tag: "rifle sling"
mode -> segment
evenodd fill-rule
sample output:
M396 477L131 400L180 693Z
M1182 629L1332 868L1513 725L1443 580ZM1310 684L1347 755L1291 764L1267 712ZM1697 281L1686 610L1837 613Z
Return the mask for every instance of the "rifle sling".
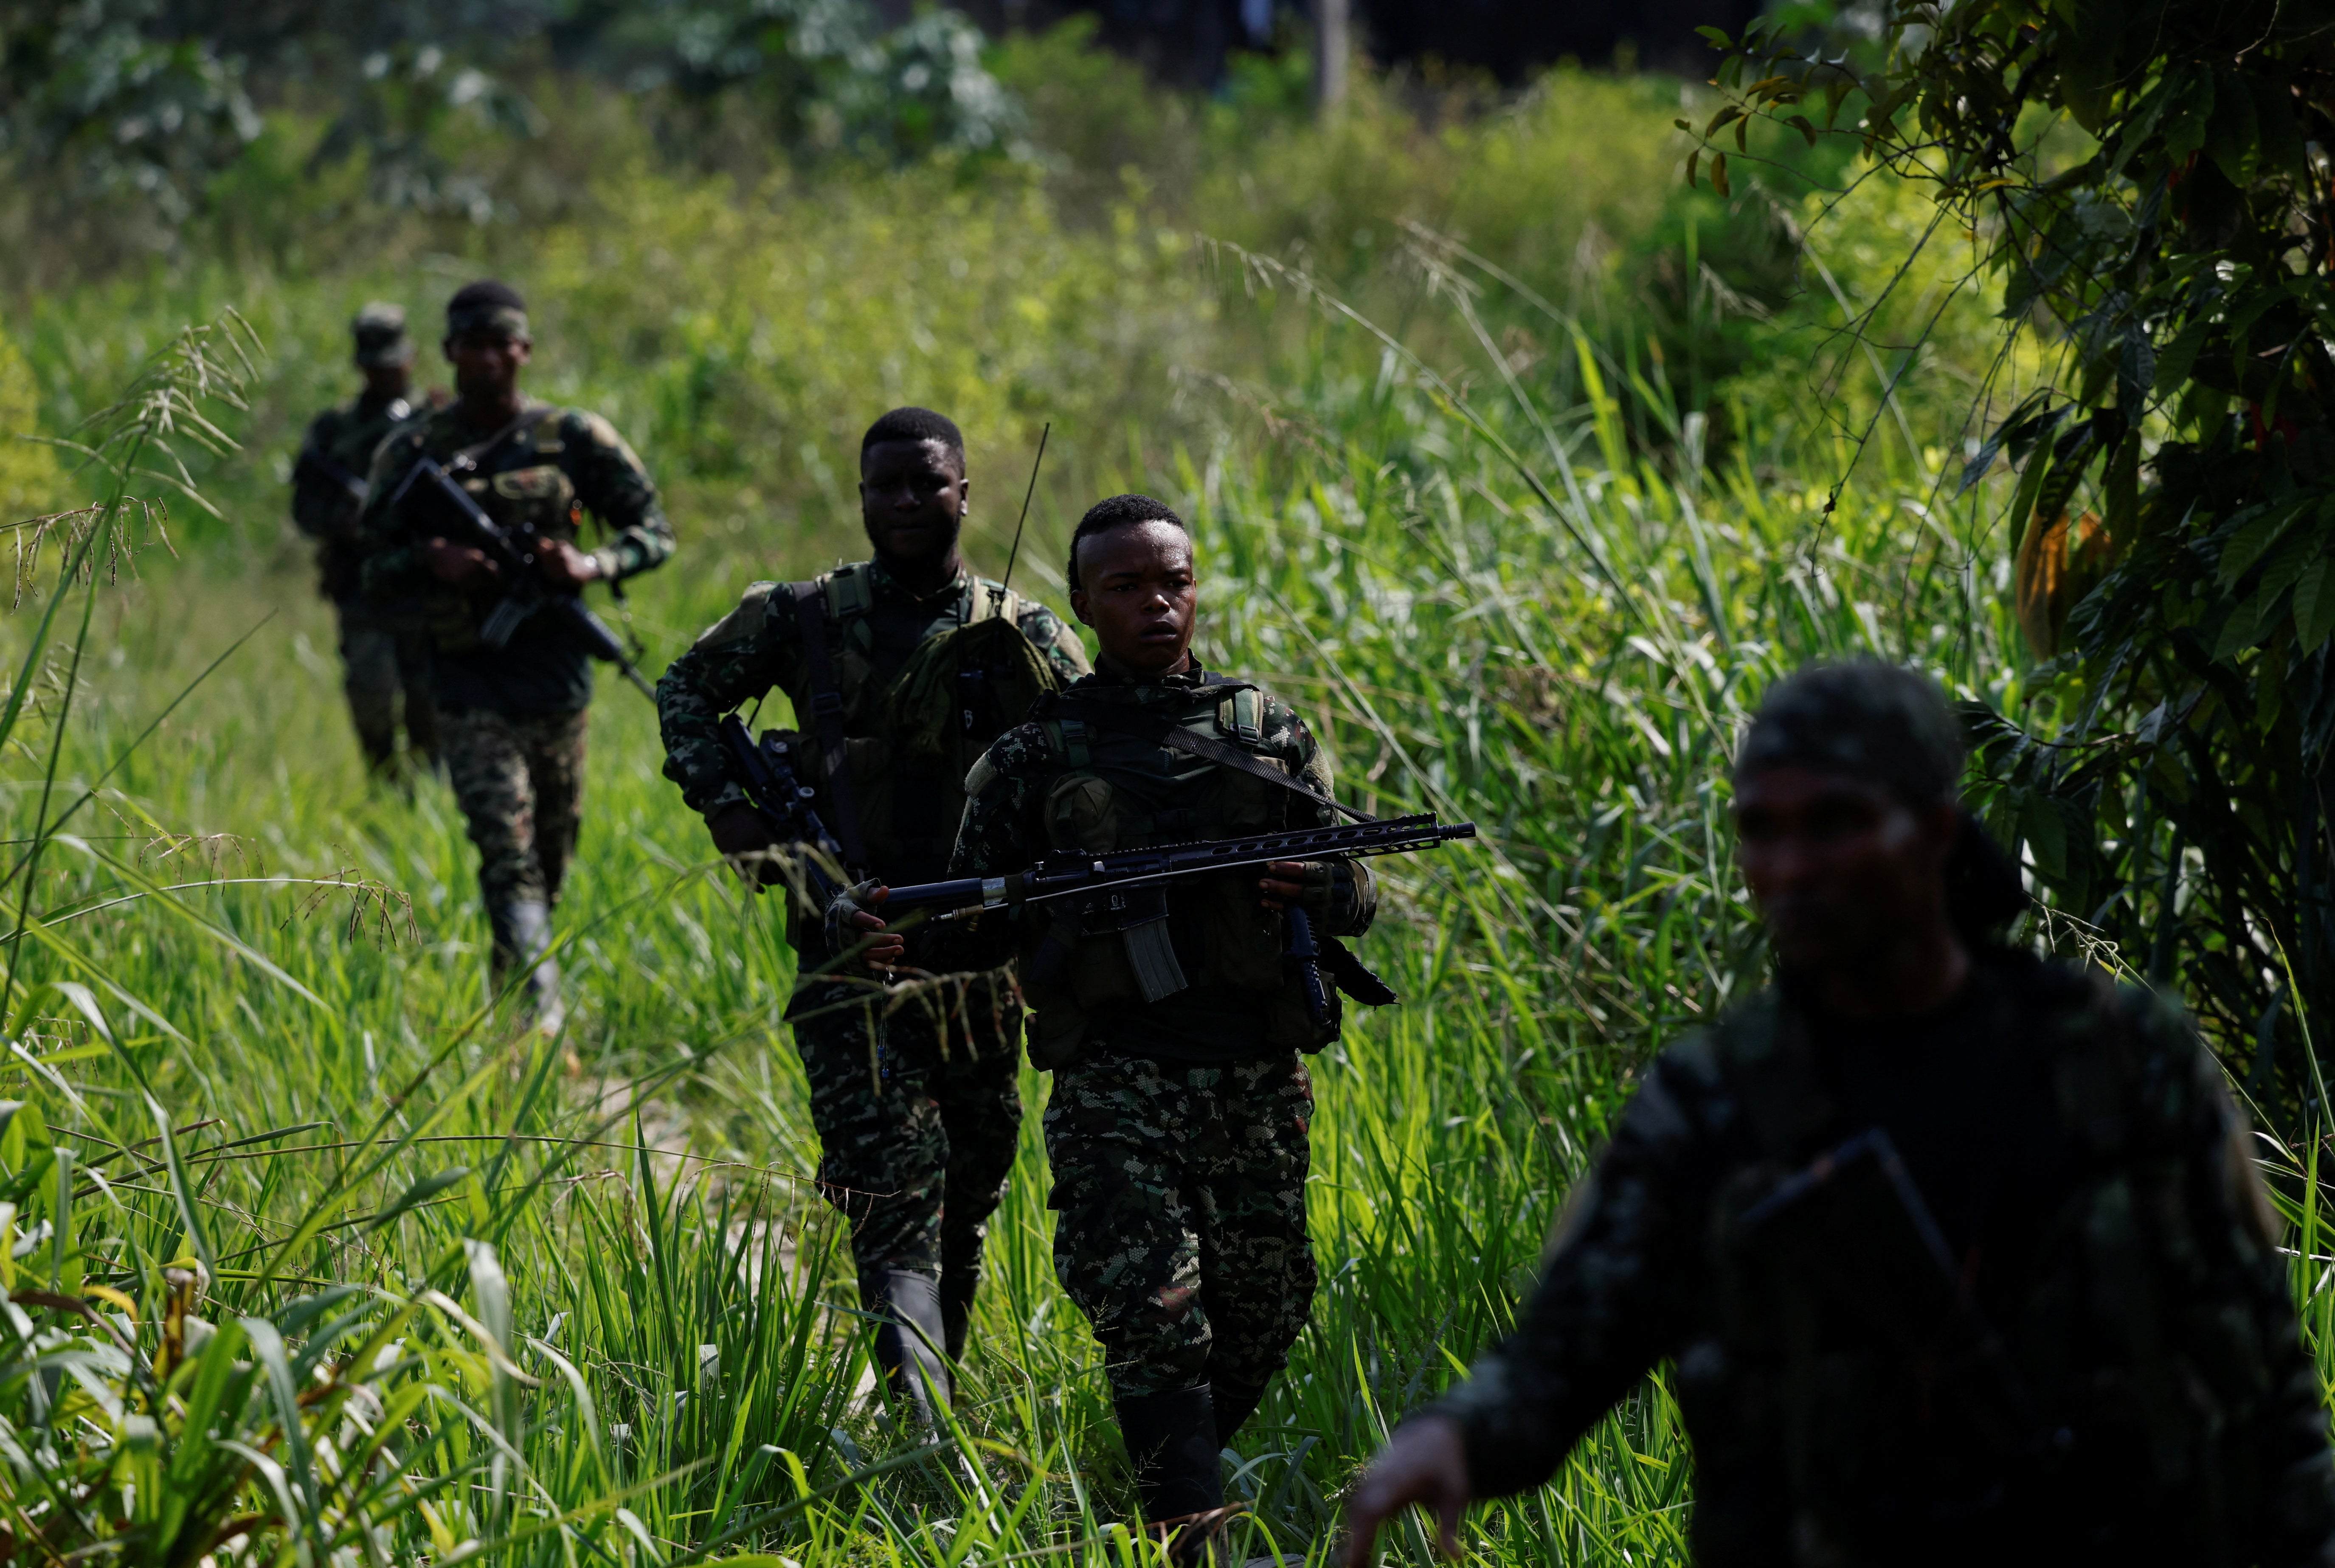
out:
M1045 709L1045 716L1073 721L1141 739L1247 774L1298 794L1317 804L1329 807L1358 823L1378 820L1315 790L1297 779L1271 767L1256 756L1211 738L1200 736L1168 719L1113 705L1090 703L1058 695Z
M800 641L808 673L812 722L816 729L821 755L821 774L827 787L833 817L832 829L846 863L857 873L867 866L849 773L848 747L843 725L842 704L828 645L825 620L825 588L817 580L789 585L795 598Z

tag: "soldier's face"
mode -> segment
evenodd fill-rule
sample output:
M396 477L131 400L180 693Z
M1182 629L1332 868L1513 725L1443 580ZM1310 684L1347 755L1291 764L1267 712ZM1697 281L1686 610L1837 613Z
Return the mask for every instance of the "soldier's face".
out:
M467 402L491 403L508 399L514 392L519 371L531 358L531 341L498 333L472 332L446 339L442 347L453 370L458 392Z
M1856 964L1914 929L1944 918L1943 869L1957 824L1952 804L1917 809L1884 789L1849 776L1795 765L1761 769L1739 782L1735 804L1739 858L1746 881L1784 963L1794 969L1827 970Z
M1191 542L1183 528L1155 520L1117 527L1080 542L1078 561L1080 586L1071 593L1071 605L1079 619L1096 632L1101 654L1118 666L1141 675L1176 673L1188 665L1188 647L1197 624L1197 591Z
M877 443L863 454L859 492L866 531L877 556L900 562L929 562L945 556L955 545L969 502L970 483L963 472L961 460L939 440L899 440Z

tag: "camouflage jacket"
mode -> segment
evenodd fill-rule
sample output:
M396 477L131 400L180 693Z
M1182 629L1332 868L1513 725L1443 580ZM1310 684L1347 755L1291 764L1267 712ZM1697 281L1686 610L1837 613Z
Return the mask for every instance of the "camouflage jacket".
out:
M607 537L593 551L607 581L615 582L660 566L674 550L674 536L659 505L656 489L637 456L606 421L594 413L536 404L503 432L482 432L464 420L457 403L399 428L376 453L361 530L363 592L376 604L420 595L438 653L432 678L441 702L516 713L568 711L588 705L592 681L589 658L579 643L550 616L533 616L499 653L480 647L476 629L503 592L490 576L458 587L436 581L423 568L418 547L428 537L460 537L423 486L400 489L414 464L426 455L443 464L462 452L476 463L460 480L495 521L542 537L575 543L586 511L597 519Z
M311 422L293 467L291 508L294 520L302 533L318 541L323 591L337 600L357 593L357 528L374 452L388 433L414 414L416 406L404 398L377 399L367 392L347 403L323 411Z
M1074 680L1089 668L1079 637L1057 614L965 570L936 593L919 599L908 593L879 559L838 568L821 576L828 649L851 751L857 807L875 874L896 884L936 879L944 871L964 799L961 779L906 767L887 753L886 698L910 657L925 642L966 624L989 604L999 605L1063 681ZM671 664L658 683L658 702L666 756L663 772L681 788L686 804L709 816L746 799L717 733L722 715L775 689L785 692L801 725L811 714L810 677L796 601L782 584L761 581L749 586L735 609Z
M1196 663L1187 673L1144 682L1105 672L1086 677L996 741L966 778L967 801L949 868L950 876L995 876L1024 869L1050 852L1077 849L1093 853L1336 821L1331 808L1240 771L1067 716L1076 703L1137 708L1247 750L1324 795L1333 794L1330 761L1292 709L1255 686L1207 673ZM1336 1011L1325 1032L1305 1021L1302 993L1284 964L1284 918L1260 905L1254 866L1120 899L1077 916L1065 904L964 922L932 962L973 968L1018 952L1024 994L1035 1011L1030 1027L1033 1060L1055 1067L1093 1050L1173 1062L1239 1060L1319 1047L1336 1036ZM1322 935L1360 934L1375 912L1375 882L1363 866L1336 861L1324 866L1311 911Z
M1704 1565L2093 1562L2262 1565L2335 1562L2335 1480L2319 1381L2302 1350L2273 1216L2218 1068L2173 1004L2019 953L1983 956L1963 993L1929 1019L1854 1026L1777 987L1658 1058L1565 1211L1517 1331L1432 1409L1459 1421L1475 1490L1495 1495L1538 1485L1632 1384L1666 1358L1696 1456L1695 1559ZM1873 1161L1817 1158L1873 1126L1891 1134L1915 1202ZM1928 1214L1936 1244L1925 1251L1915 1209Z

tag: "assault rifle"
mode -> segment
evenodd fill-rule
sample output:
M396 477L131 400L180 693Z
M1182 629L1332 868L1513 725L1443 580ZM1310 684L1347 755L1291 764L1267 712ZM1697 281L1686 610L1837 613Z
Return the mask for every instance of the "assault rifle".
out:
M791 745L777 731L765 731L758 744L735 713L722 719L717 731L734 765L736 775L750 801L780 843L808 847L838 866L845 864L842 850L812 804L816 792L794 769ZM823 910L841 888L812 857L805 857L801 862L815 909Z
M1444 826L1432 813L1093 855L1075 853L1051 855L1026 871L998 877L957 879L890 888L881 906L884 914L941 910L930 919L961 919L1002 907L1052 903L1054 923L1036 958L1029 978L1050 982L1049 970L1067 961L1071 944L1083 929L1124 929L1132 912L1129 894L1226 871L1287 860L1354 858L1421 851L1478 835L1470 821ZM1335 939L1318 939L1303 909L1292 905L1285 912L1286 957L1304 988L1309 1012L1317 1024L1327 1024L1330 1008L1327 981L1369 1006L1397 1001L1393 992Z
M504 649L521 624L540 613L548 612L582 644L591 657L612 663L644 696L654 702L654 692L612 630L585 604L578 593L556 588L541 576L533 543L512 529L498 525L435 460L425 456L415 464L387 504L393 508L418 481L427 483L451 509L494 566L507 591L477 630L481 644L493 650ZM457 467L475 466L458 457Z

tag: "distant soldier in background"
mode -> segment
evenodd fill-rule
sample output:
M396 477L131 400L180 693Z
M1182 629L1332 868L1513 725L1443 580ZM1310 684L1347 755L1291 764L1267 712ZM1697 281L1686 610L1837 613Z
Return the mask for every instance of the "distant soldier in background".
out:
M1768 692L1734 765L1739 859L1780 960L1778 982L1657 1058L1559 1220L1539 1284L1512 1338L1395 1435L1355 1490L1345 1563L1364 1568L1381 1524L1409 1503L1435 1509L1450 1554L1466 1504L1539 1486L1639 1379L1663 1360L1694 1448L1693 1558L1705 1568L2094 1563L2283 1567L2335 1563L2335 1474L2318 1378L2301 1349L2278 1218L2259 1179L2248 1125L2177 1004L2008 946L1998 932L2026 903L2015 868L1956 803L1964 749L1942 692L1913 672L1868 663L1806 669Z
M1088 664L1077 635L1053 610L974 574L958 544L971 491L962 434L945 415L912 406L886 412L863 435L858 493L872 557L799 583L758 582L658 682L667 774L706 820L715 847L736 857L782 847L748 799L717 731L722 715L775 689L789 696L809 754L846 762L832 773L808 768L820 815L858 867L903 884L941 876L964 807L964 771L1000 731L1020 721L1034 696L1083 675ZM896 1391L919 1402L947 1395L948 1375L927 1347L961 1360L980 1272L986 1223L998 1205L1018 1146L1020 998L1002 954L952 994L927 994L881 1021L864 984L819 978L802 984L789 1009L821 1147L819 1192L848 1215L863 1309L887 1320L874 1348ZM818 963L821 910L790 911L790 939Z
M359 587L359 523L374 452L387 433L416 413L410 396L414 351L400 305L366 304L354 320L354 361L366 384L355 401L320 413L311 424L294 466L292 512L300 531L317 541L321 591L336 607L346 695L357 736L370 771L383 774L396 764L400 697L409 754L426 768L436 765L439 734L429 675L430 649L418 603L377 605L364 599ZM443 398L432 390L432 407Z
M363 528L363 588L377 604L421 595L434 653L432 673L448 774L481 858L480 878L492 932L492 972L498 989L513 968L526 968L528 1009L547 1031L562 1021L557 966L543 956L551 943L550 920L578 834L588 706L594 692L590 653L567 624L548 614L530 616L500 649L485 646L479 633L487 613L508 592L483 549L465 540L454 514L431 486L405 483L424 456L437 461L495 522L531 540L536 569L553 588L576 593L593 581L613 584L664 563L675 546L654 486L634 451L600 415L523 400L517 382L533 348L525 305L509 286L490 280L465 286L449 303L443 349L456 373L457 401L397 430L377 451ZM606 540L587 553L576 541L586 511L601 524Z

